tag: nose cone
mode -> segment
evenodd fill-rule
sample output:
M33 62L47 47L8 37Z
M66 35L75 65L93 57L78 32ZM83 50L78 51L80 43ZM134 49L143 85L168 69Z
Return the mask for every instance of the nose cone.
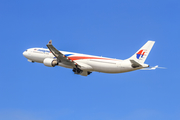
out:
M27 51L24 51L23 54L24 57L27 57Z

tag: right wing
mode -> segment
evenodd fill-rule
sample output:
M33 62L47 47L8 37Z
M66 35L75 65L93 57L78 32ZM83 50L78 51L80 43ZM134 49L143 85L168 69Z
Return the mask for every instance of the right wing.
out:
M52 44L52 40L51 39L47 45L46 45L53 55L57 58L58 62L60 62L64 64L69 65L75 68L78 67L80 68L81 66L77 64L77 63L70 59L55 48Z

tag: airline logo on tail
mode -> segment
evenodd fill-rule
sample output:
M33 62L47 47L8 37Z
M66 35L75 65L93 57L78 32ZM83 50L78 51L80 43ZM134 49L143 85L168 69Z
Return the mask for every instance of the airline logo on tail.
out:
M143 58L144 55L145 57L146 50L140 50L136 55L137 60L138 59Z

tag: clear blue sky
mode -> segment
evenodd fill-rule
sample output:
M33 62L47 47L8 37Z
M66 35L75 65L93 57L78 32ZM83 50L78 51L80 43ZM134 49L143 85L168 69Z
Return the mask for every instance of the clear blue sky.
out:
M179 75L180 45L180 1L178 0L56 0L49 1L45 0L0 0L0 36L1 42L0 53L1 57L0 78L0 120L180 120L180 79ZM94 72L90 76L86 77L74 75L72 70L60 67L50 68L38 63L30 64L22 54L22 52L31 47L45 47L50 39L52 39L54 46L61 50L83 53L121 59L126 59L135 53L147 40L154 40L156 42L146 62L152 66L157 65L168 68L166 69L158 69L154 71L137 71L120 74L107 74Z

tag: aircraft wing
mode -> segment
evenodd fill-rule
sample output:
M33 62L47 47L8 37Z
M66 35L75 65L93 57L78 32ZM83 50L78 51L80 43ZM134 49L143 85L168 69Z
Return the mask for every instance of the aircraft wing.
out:
M52 44L52 40L51 39L47 45L46 45L53 55L57 58L58 62L60 62L64 64L69 65L73 67L81 67L81 66L77 64L77 63L70 59L55 48Z

